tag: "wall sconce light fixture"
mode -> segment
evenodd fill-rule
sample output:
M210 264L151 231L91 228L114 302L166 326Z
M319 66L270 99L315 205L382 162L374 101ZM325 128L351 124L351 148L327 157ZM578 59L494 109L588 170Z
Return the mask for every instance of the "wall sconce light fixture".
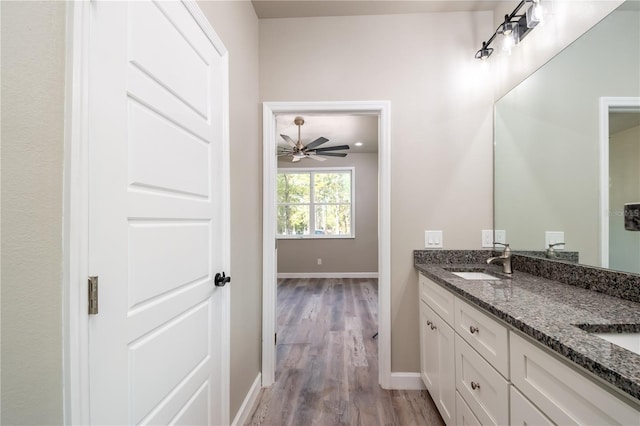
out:
M537 25L542 22L543 10L539 0L522 0L510 14L506 15L504 20L498 27L488 41L483 41L481 49L476 52L475 58L485 60L492 54L494 49L489 46L495 39L499 33L504 36L502 49L510 54L512 47L516 45ZM518 14L526 3L531 3L531 5L524 14Z

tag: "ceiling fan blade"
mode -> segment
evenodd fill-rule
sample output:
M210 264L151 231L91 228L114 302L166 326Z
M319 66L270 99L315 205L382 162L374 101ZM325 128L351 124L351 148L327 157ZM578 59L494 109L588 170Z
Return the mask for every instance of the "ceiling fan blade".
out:
M296 143L287 135L283 134L280 134L280 135L290 146L294 148L296 147Z
M320 137L307 145L304 150L306 151L312 149L329 141L327 138L321 137Z
M325 152L321 153L316 154L318 155L326 156L339 157L345 157L348 155L345 153L336 153L328 152Z
M338 145L340 146L336 146L321 148L317 148L312 151L319 153L322 152L338 150L342 150L349 149L349 145Z

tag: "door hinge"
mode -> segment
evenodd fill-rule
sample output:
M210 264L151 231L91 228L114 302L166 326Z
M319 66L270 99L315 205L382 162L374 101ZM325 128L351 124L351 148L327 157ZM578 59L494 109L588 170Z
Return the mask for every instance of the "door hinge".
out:
M277 333L274 333L274 345L277 345Z
M88 315L94 315L98 314L98 276L90 276L88 279Z

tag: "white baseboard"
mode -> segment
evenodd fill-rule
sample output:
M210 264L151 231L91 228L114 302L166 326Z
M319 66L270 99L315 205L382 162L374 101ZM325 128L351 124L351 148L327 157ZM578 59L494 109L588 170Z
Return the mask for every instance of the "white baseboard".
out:
M261 373L258 373L244 400L231 424L232 426L243 425L245 424L252 410L261 389Z
M277 278L341 278L378 278L378 272L337 272L335 273L278 273Z
M391 372L391 389L398 390L420 390L425 389L420 373L408 372Z

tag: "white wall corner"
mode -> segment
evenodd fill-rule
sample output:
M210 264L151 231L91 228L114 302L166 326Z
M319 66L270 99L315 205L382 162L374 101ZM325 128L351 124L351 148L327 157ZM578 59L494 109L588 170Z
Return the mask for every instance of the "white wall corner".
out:
M426 389L419 372L391 372L391 385L390 389L397 390L421 390Z
M246 395L231 424L233 426L244 425L247 421L255 404L261 389L261 373L258 374L252 385Z

